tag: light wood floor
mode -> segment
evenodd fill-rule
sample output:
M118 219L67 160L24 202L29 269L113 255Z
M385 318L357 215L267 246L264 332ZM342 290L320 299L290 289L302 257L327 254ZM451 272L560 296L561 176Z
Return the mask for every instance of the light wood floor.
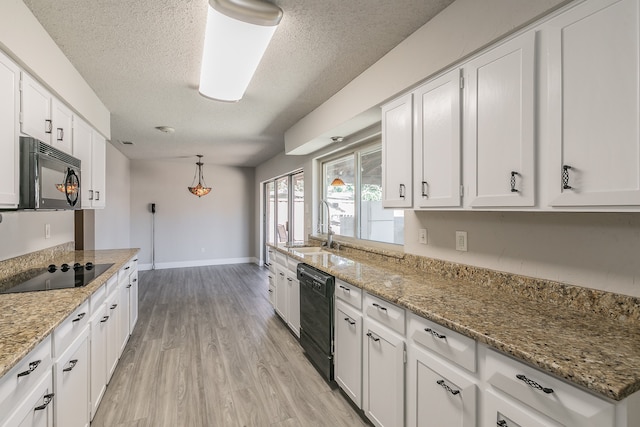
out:
M307 360L294 337L276 316L267 299L267 271L252 264L242 264L139 272L139 320L108 387L92 425L96 427L126 427L303 426L366 426L338 390L331 390Z

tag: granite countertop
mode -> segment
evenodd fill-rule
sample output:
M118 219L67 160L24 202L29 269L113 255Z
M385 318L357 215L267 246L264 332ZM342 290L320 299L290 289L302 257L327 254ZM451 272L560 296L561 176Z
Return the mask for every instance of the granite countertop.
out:
M118 273L119 269L138 253L139 249L121 249L119 250L80 251L72 251L55 258L55 264L67 263L72 264L76 262L82 263L91 262L95 264L114 263L111 267L85 287L78 288L8 294L0 294L0 377L4 375L54 330L68 316L114 275ZM20 265L11 265L11 260L3 262L3 269L13 268L16 272L20 272ZM52 260L42 259L42 267L48 265Z
M592 314L554 302L546 302L485 284L475 283L470 280L448 278L438 274L404 268L399 265L380 263L367 257L349 253L338 255L332 250L330 254L305 254L293 248L275 247L279 251L322 270L375 295L514 357L603 396L618 401L640 390L640 325L636 322L623 322L597 314Z

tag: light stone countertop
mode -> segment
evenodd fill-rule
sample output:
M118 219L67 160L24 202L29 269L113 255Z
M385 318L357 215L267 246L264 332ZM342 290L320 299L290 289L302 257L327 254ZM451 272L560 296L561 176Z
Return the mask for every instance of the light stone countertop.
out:
M607 398L619 401L640 389L640 323L635 321L622 321L596 313L589 313L552 300L545 302L543 298L536 298L507 290L505 284L517 289L517 284L487 283L480 278L478 284L467 278L459 279L404 267L400 264L380 262L373 257L355 253L307 254L296 251L295 247L289 248L275 247L278 251L313 266L366 291L509 355ZM510 275L501 273L507 280Z
M130 260L138 253L139 249L121 249L119 250L77 251L67 252L56 257L53 262L58 265L65 262L72 264L76 262L82 263L91 262L95 264L103 264L114 263L112 267L92 281L89 285L79 288L7 294L0 294L0 377L7 373L13 367L43 340L78 307L114 275ZM12 265L13 260L3 261L2 266L5 270L13 268L17 273L25 268L21 265ZM46 267L52 260L43 258L37 262ZM22 260L15 259L16 264Z

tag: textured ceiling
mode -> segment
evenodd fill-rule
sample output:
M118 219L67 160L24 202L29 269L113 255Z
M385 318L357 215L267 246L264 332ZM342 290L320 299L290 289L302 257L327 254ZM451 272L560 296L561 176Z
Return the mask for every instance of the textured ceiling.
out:
M284 11L284 17L243 99L237 103L222 103L206 99L198 94L199 70L208 0L23 0L111 112L112 143L131 159L150 158L167 159L188 157L192 161L196 153L205 154L204 163L239 166L254 166L284 150L283 134L286 130L334 94L454 0L274 0ZM163 134L153 128L164 125L174 127L175 134ZM120 141L131 141L135 145L122 145Z

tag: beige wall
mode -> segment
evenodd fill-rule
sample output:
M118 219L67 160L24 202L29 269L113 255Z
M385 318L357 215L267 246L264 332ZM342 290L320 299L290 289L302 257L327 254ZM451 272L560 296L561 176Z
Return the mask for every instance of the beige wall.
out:
M131 222L131 246L141 248L140 259L143 269L151 264L152 216L149 205L156 202L157 212L155 216L156 266L160 268L254 261L253 243L255 238L253 229L254 201L254 168L225 167L206 164L205 158L204 173L206 183L213 188L209 195L199 198L189 193L187 187L191 185L195 169L195 157L193 162L177 161L131 161L131 192L130 196Z
M0 226L0 261L61 244L74 241L74 234L73 211L14 211L12 212L0 212L2 219ZM51 235L50 239L45 239L45 224L50 224Z

